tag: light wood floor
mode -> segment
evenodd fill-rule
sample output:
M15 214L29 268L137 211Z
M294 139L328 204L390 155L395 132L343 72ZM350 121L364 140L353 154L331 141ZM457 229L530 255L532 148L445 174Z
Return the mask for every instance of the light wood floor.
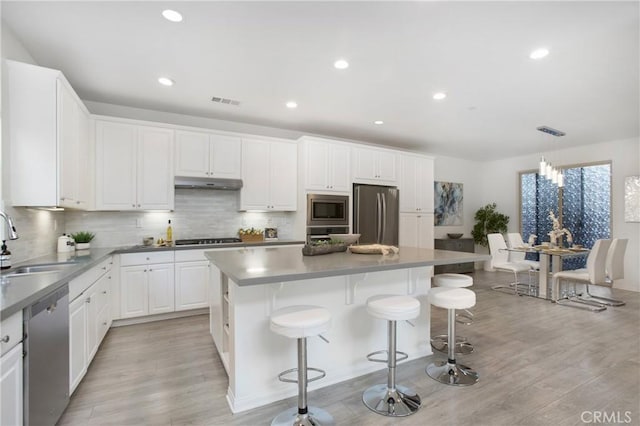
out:
M369 411L361 402L362 391L373 384L386 382L386 373L381 371L309 393L309 403L327 409L340 425L561 425L596 424L592 412L615 413L623 423L629 415L632 424L640 425L640 293L614 290L614 296L625 300L628 305L596 313L556 305L549 302L528 297L519 297L491 290L490 286L498 282L508 282L511 276L507 273L478 271L474 274L477 299L474 324L457 328L475 345L475 353L460 358L462 363L472 367L480 373L480 382L470 387L453 387L441 384L426 376L423 369L432 360L445 358L440 354L400 364L398 368L398 383L411 387L422 397L423 405L419 412L407 418L387 418ZM207 315L111 329L61 420L59 425L268 425L277 413L297 404L293 398L237 415L231 414L225 399L227 378L208 332ZM446 333L446 311L435 308L432 312L432 334Z

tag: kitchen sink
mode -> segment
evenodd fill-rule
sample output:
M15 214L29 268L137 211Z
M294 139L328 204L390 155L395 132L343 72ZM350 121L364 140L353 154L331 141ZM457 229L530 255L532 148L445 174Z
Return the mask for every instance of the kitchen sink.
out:
M4 276L29 275L33 274L52 273L59 272L75 265L77 265L77 262L60 262L58 263L53 263L30 265L26 265L18 267L7 272L2 274Z

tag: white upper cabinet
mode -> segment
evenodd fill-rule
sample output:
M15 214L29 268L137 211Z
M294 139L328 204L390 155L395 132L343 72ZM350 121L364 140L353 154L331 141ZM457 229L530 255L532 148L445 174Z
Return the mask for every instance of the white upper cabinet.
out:
M173 159L173 130L119 122L96 120L96 210L115 210L153 209L172 210L174 206Z
M11 198L13 206L60 207L80 209L89 209L93 196L91 189L89 135L89 112L60 71L12 61L6 61L9 142L10 146L10 176Z
M397 185L398 154L392 151L370 148L355 147L353 150L353 173L354 181L365 183L381 184L386 185Z
M304 144L304 189L310 191L339 192L350 192L350 148L345 145L313 139L302 139Z
M434 191L433 187L434 175L434 165L433 158L402 154L399 186L400 192L400 212L433 212L434 206Z
M240 210L294 211L297 205L297 147L295 143L254 139L242 139L242 173L243 185L240 197Z
M241 138L232 136L221 135L198 132L179 130L176 134L176 159L175 176L226 178L241 179Z

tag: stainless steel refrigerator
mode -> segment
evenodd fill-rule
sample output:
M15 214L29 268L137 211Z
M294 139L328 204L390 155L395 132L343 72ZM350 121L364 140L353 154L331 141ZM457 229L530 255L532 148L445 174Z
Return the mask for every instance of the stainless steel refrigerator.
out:
M398 245L399 225L399 193L398 189L394 187L359 184L354 184L353 199L353 232L361 234L359 241L360 244L373 244Z

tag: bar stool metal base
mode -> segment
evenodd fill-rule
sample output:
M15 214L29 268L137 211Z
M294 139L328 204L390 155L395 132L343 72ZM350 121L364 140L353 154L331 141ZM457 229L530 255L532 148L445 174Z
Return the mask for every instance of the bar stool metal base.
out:
M468 386L477 383L479 379L478 374L469 367L455 363L450 363L447 361L439 361L434 363L429 364L426 369L426 373L432 378L444 384L456 386Z
M298 414L298 408L296 407L288 409L281 413L273 419L271 426L335 426L336 423L332 416L326 411L320 408L309 405L307 414Z
M408 416L415 413L421 407L421 398L412 390L403 386L397 385L395 389L389 389L387 385L383 384L379 384L368 388L363 394L363 403L371 410L382 415L392 417L401 417Z
M467 341L466 337L456 336L455 349L456 354L466 355L471 354L474 350L473 345ZM431 340L431 347L436 351L444 353L448 353L448 334L434 336Z

